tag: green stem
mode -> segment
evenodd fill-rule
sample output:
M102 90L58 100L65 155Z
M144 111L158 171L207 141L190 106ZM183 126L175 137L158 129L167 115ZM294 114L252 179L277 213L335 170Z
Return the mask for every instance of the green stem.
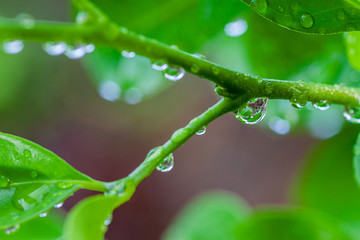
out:
M350 106L358 106L360 97L358 89L330 85L296 81L290 81L269 79L265 79L234 71L220 66L207 60L195 57L189 53L180 50L144 36L131 32L124 28L119 28L112 22L109 28L104 28L99 30L98 25L90 26L85 26L72 24L62 24L54 22L37 22L34 28L27 29L18 22L13 20L0 20L0 38L5 39L18 39L43 42L52 41L63 41L71 43L80 42L84 42L111 47L117 49L127 49L152 59L165 59L170 65L179 66L190 72L203 78L208 79L232 93L239 94L245 93L253 98L258 97L267 97L271 99L286 99L290 100L299 95L306 101L318 102L325 99L329 103L340 104Z
M172 153L182 145L198 131L203 127L207 125L217 118L229 112L235 111L246 103L250 99L246 96L242 96L235 99L223 99L199 116L195 118L187 125L183 128L181 128L174 132L171 138L164 144L160 147L156 148L156 151L145 159L143 163L138 166L129 176L129 179L131 179L132 183L135 187L144 179L150 175L154 170L168 155Z

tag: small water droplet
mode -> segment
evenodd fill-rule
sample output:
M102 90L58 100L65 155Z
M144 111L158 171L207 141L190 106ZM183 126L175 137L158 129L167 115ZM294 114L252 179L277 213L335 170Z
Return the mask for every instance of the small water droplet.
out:
M66 43L62 42L48 42L44 44L43 43L43 48L46 53L52 56L56 56L60 55L64 53L67 47Z
M235 114L236 117L239 121L248 125L253 125L258 123L264 118L266 114L267 108L268 99L266 98L256 98L251 100L250 100L246 106L238 110Z
M145 159L149 158L151 156L157 151L158 151L157 155L154 157L157 157L161 152L162 148L163 147L159 146L157 147L156 147L150 150L147 155Z
M206 58L203 54L197 53L192 54L193 57L200 59L205 60Z
M153 62L152 67L155 70L159 71L163 71L167 69L168 68L168 64L163 60L157 60Z
M219 68L215 66L213 68L212 66L212 71L214 75L218 75L220 72L220 68Z
M87 23L91 22L91 18L88 12L84 11L79 11L77 15L76 14L75 22L78 24L84 25L85 24L89 24Z
M92 44L88 44L84 46L84 49L86 53L91 53L95 51L95 45Z
M192 73L198 73L200 69L200 66L198 64L194 63L195 64L192 64L190 69Z
M206 126L203 126L201 129L196 132L196 135L202 135L206 133Z
M302 108L306 105L307 101L306 94L305 94L297 89L295 88L290 88L293 93L293 95L291 99L289 101L293 107L298 108Z
M284 11L284 8L283 7L279 5L278 7L278 11L281 13L285 12Z
M306 13L307 14L303 14L300 19L300 23L302 27L306 28L310 28L313 27L314 23L314 19L313 18L310 14Z
M30 158L32 157L31 151L27 149L24 149L23 152L24 157L29 159Z
M231 37L238 37L244 34L247 30L248 26L246 21L241 19L236 21L228 23L225 27L224 30L226 34L227 35Z
M352 123L360 124L360 107L355 107L351 108L349 107L345 107L345 110L343 114L347 121L348 121Z
M104 225L108 226L109 225L111 224L113 218L112 214L109 214L105 221L104 220Z
M10 181L7 177L0 175L0 188L4 188L8 186Z
M33 170L33 171L30 172L30 176L31 178L35 178L39 175L38 174L37 172Z
M20 225L18 224L15 225L10 227L6 229L5 228L5 233L8 234L10 234L16 232L20 227Z
M24 46L23 42L20 40L16 40L12 41L4 41L3 44L3 49L5 53L10 54L15 54L19 53L23 50Z
M185 70L183 68L173 67L168 67L165 72L164 76L169 80L173 81L177 81L181 79L182 79L185 74Z
M143 95L142 91L140 89L136 88L129 88L125 93L124 98L126 102L126 103L134 105L140 103L142 101Z
M122 56L126 58L133 58L137 55L136 54L135 52L123 50L124 51L121 51Z
M74 184L70 183L65 183L67 182L63 183L58 183L56 186L60 189L68 189L74 186Z
M48 213L46 212L39 214L39 217L43 218L47 216Z
M86 51L83 44L75 44L74 46L72 45L67 45L67 47L65 51L65 55L70 59L79 59L83 57L87 52Z
M329 109L330 105L326 100L322 100L313 104L314 108L320 110L324 110L322 111Z
M21 24L25 29L31 29L35 27L35 21L33 17L29 14L25 13L21 13L19 14L18 14L16 18Z
M156 168L158 171L163 172L168 172L173 169L174 163L174 157L172 152L171 154L170 154L164 159L162 163L159 164Z
M253 9L257 12L261 13L265 13L267 11L267 7L268 5L266 0L251 0L251 5Z
M56 208L61 208L62 207L64 203L62 202L61 202L57 204L53 207Z
M342 10L338 10L336 16L338 20L345 20L347 16L346 17L346 13Z
M111 81L106 81L102 83L101 84L98 91L99 91L100 96L104 99L112 102L118 99L120 99L119 98L121 94L121 89L119 85L115 82Z

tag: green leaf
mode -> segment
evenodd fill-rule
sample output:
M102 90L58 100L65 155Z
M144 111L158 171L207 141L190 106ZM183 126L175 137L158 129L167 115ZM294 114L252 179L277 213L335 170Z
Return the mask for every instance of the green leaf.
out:
M360 70L360 32L350 32L345 35L346 49L347 56L351 64L355 69Z
M6 234L6 230L0 231L0 239L5 240L58 240L62 235L64 218L61 214L52 211L46 217L40 218L35 218L20 225L18 229L14 229L14 232Z
M113 210L128 200L128 195L119 196L115 195L114 196L96 195L83 200L74 207L66 218L64 230L64 240L104 240L104 235L107 229L107 225L110 224Z
M360 136L359 134L355 145L354 146L354 151L353 149L354 155L353 163L354 165L354 172L355 178L357 182L358 185L360 185Z
M97 190L101 190L104 188L102 184L77 171L60 158L53 153L30 141L11 135L0 133L0 140L0 229L7 228L35 217L47 211L57 204L63 201L81 187Z
M180 213L167 231L162 239L167 240L178 240L182 239L193 240L215 240L222 239L233 240L238 239L236 235L239 227L250 215L250 211L242 200L237 196L231 193L225 192L211 192L200 196L194 200Z
M307 33L326 34L350 31L360 30L360 3L356 0L320 0L316 1L308 0L298 1L276 0L242 0L247 4L256 12L271 21L277 23L282 26L293 30Z
M357 135L359 129L353 126L333 138L319 144L310 155L308 160L304 168L300 173L294 192L293 200L299 204L305 206L318 209L328 213L341 220L344 228L347 228L356 238L360 238L360 233L359 229L360 225L360 191L354 178L353 161L353 148Z
M341 228L340 223L328 216L315 211L301 208L291 208L287 209L275 208L273 209L269 209L258 211L247 221L241 229L238 239L255 240L273 239L280 240L347 240L351 239Z

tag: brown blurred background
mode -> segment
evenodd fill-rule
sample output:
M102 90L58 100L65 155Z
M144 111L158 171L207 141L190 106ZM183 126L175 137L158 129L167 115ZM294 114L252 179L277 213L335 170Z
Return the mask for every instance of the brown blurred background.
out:
M0 63L16 62L14 69L6 69L7 77L4 77L4 68L0 68L0 82L8 95L0 106L0 116L1 131L17 135L31 140L53 151L79 170L98 180L110 181L124 177L140 164L150 149L165 142L177 128L184 126L187 122L216 102L218 98L214 93L212 84L189 75L152 99L144 101L136 105L128 105L122 102L108 102L100 97L95 86L88 77L79 60L70 60L63 57L49 57L41 48L39 44L25 43L24 51L16 56L0 54ZM108 239L154 240L159 239L162 233L183 206L198 194L213 189L226 189L237 193L253 206L268 204L281 204L287 201L287 191L301 162L313 140L305 136L279 136L255 126L246 126L238 122L233 115L228 114L209 125L205 135L195 136L185 145L175 152L175 168L169 173L155 172L140 185L130 202L116 210L107 235ZM68 1L44 0L35 0L27 1L0 1L0 15L13 18L20 12L30 13L37 19L67 20ZM86 191L80 191L65 202L64 208L68 211L78 200L92 193ZM12 83L11 87L6 87L8 83Z

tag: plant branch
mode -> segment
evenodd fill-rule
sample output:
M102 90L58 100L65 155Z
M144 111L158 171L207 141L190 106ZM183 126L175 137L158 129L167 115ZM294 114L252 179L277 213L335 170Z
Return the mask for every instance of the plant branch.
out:
M18 22L14 20L0 20L0 38L5 39L18 39L43 42L52 41L64 41L70 43L81 42L92 43L98 46L105 46L114 48L119 50L124 49L135 52L154 60L159 59L165 59L170 65L179 66L192 73L206 79L210 80L228 91L236 95L245 93L253 98L258 97L267 97L271 99L291 99L300 95L304 101L318 102L324 100L328 101L328 103L341 104L352 107L359 105L359 90L342 86L320 84L298 81L290 81L269 79L265 79L234 71L220 66L207 60L198 58L189 53L183 51L176 48L127 30L126 28L118 27L112 21L108 28L98 28L98 25L90 25L64 24L53 22L37 22L33 28L27 29ZM76 0L79 2L88 2L83 0Z

